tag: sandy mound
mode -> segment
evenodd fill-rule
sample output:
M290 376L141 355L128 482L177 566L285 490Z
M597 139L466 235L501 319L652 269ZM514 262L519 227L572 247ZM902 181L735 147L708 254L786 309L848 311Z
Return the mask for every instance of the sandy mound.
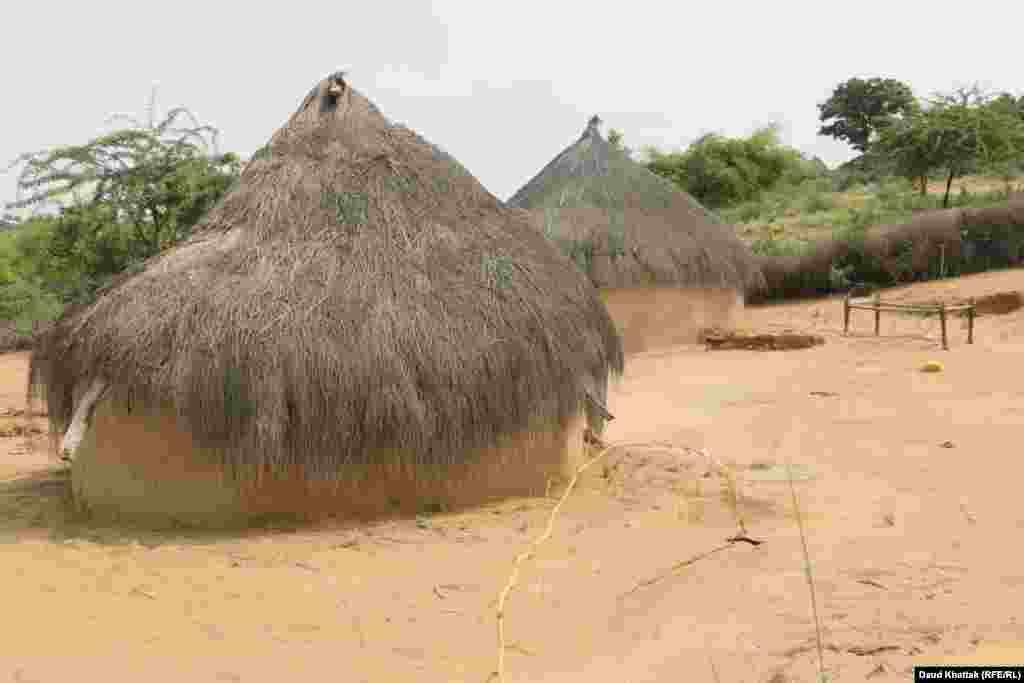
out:
M977 315L1003 315L1012 313L1024 307L1024 295L1019 291L1007 291L982 296L974 298L975 310Z

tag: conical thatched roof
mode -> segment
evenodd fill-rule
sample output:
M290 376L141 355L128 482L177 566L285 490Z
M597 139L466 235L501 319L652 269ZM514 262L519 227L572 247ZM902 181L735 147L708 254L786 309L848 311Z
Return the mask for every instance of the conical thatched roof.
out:
M509 206L530 210L534 224L574 259L598 287L627 287L649 284L676 284L694 286L725 286L741 290L761 285L761 275L751 252L736 236L731 226L722 224L717 217L669 181L654 174L604 139L599 130L600 118L592 117L579 140L558 155L508 201Z
M329 477L341 465L363 463L370 453L393 453L403 464L443 465L458 460L469 448L486 447L536 421L563 425L582 410L584 377L603 378L622 369L621 342L593 286L515 211L506 208L452 158L405 127L393 124L337 73L320 82L242 175L237 186L204 218L186 242L147 262L142 271L125 277L88 305L68 312L41 340L31 366L31 390L47 397L51 420L64 427L71 416L74 388L98 373L109 381L114 402L134 410L172 401L180 423L200 447L222 454L225 465L304 466L306 473Z

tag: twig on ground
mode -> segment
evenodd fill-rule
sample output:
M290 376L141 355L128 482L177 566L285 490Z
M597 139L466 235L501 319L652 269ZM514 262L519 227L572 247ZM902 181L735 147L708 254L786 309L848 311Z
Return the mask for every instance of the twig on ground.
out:
M709 653L708 658L710 666L715 683L722 683L718 673L714 660Z
M668 570L656 576L638 583L619 598L625 598L639 590L655 584L673 575L682 569L694 564L699 561L728 548L732 547L734 543L728 542L707 551L696 555L672 565Z
M803 522L795 489L790 459L787 454L786 461L787 479L791 494L795 517L797 522L802 546L802 550L805 563L805 573L808 584L815 627L816 647L818 658L818 666L819 680L823 683L827 682L827 677L824 666L822 634L810 559Z
M727 542L708 551L696 555L672 565L668 570L656 576L634 585L630 590L619 597L622 598L626 597L641 589L655 584L675 574L680 570L694 564L698 561L707 558L716 553L733 546L739 542L747 543L756 547L764 542L742 535L738 535L726 539Z

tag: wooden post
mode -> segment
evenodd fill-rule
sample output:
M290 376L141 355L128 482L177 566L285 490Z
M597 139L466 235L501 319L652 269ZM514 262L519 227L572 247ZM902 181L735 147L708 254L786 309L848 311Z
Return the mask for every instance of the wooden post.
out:
M969 301L969 308L967 309L968 321L968 331L967 344L973 344L973 338L975 314L975 303L973 297Z
M848 333L850 318L850 297L848 293L844 298L843 303L844 328L843 333L845 335L849 334Z
M880 323L881 309L880 294L875 293L873 301L875 318L874 325L874 332L875 336L879 336L880 332Z
M942 346L943 350L948 350L947 323L946 306L944 302L940 302L939 306Z
M88 423L98 402L103 398L108 389L106 381L97 376L93 378L92 382L89 387L81 396L74 407L74 412L69 426L63 438L61 445L61 459L69 462L73 459L89 425Z

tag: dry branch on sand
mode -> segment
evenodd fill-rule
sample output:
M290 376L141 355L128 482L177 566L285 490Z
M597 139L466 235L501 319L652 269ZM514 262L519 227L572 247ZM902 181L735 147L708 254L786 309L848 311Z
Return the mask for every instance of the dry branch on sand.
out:
M791 332L773 333L747 333L739 331L710 329L702 331L699 337L700 343L704 344L708 350L738 349L745 350L790 350L810 348L825 343L824 336Z

